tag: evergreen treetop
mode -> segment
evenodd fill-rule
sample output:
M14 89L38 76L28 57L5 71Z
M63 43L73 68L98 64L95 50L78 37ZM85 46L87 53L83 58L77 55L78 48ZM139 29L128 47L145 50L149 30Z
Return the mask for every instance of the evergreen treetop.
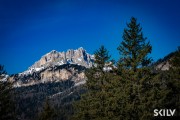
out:
M96 68L97 69L101 71L103 71L103 67L104 68L106 64L108 64L109 61L110 63L110 57L111 57L108 52L106 48L102 45L99 49L95 51L94 56L95 54L95 64L97 65Z
M119 50L120 55L122 55L120 61L119 61L122 66L127 69L132 69L135 73L138 67L141 67L146 66L150 64L151 63L151 59L147 57L148 53L151 53L152 47L149 42L146 42L146 40L147 38L143 36L142 28L138 22L137 24L137 19L133 17L132 16L130 23L127 24L127 28L124 29L123 36L123 40L117 49Z

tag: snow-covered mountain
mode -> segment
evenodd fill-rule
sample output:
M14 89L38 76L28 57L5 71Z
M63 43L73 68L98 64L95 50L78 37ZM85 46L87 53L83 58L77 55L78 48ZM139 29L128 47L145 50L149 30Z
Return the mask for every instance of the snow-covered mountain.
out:
M70 49L65 52L59 52L55 50L53 50L50 52L42 56L41 58L25 71L21 73L19 73L11 77L10 78L11 81L14 81L14 86L16 87L27 86L36 84L40 83L53 82L63 81L71 79L72 80L76 83L74 84L78 84L78 82L82 82L86 78L84 72L85 69L88 68L92 67L92 66L94 62L94 56L86 52L86 50L81 47L75 50L71 49Z

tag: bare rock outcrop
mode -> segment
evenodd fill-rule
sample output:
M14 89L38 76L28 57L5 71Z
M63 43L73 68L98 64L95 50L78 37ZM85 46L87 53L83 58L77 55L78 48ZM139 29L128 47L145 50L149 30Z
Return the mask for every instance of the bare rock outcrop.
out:
M16 87L27 86L36 84L40 83L53 82L57 82L61 81L70 80L74 82L74 84L78 84L78 82L84 83L85 79L86 79L84 71L85 71L85 69L92 67L94 61L94 57L88 53L81 47L76 50L71 50L73 49L68 50L65 52L60 52L53 50L50 52L41 57L41 59L36 62L27 70L21 73L15 75L9 78L9 80L14 82L14 86Z

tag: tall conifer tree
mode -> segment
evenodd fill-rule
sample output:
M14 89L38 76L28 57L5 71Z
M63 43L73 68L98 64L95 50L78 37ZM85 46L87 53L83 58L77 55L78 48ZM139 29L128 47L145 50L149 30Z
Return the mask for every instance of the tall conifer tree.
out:
M118 64L118 74L122 76L121 84L119 86L122 90L121 94L118 95L121 104L120 105L120 109L121 113L120 118L126 117L124 118L129 119L148 119L148 117L153 113L150 113L152 109L151 110L151 106L150 109L145 107L146 103L148 105L153 104L144 96L149 95L148 90L149 84L147 84L151 78L150 68L149 70L148 66L151 62L151 58L148 58L148 54L151 53L152 47L149 42L145 41L148 39L143 35L142 29L136 18L132 17L130 21L131 22L127 24L127 28L124 29L123 38L123 40L117 49L118 49L121 56L121 57Z
M112 92L110 88L112 88L114 87L110 84L109 84L113 78L113 77L105 68L109 67L111 66L110 61L110 56L108 53L107 49L103 46L102 46L97 50L95 52L95 65L91 68L86 71L87 81L86 85L87 91L87 93L81 96L81 100L76 103L74 118L75 119L83 119L87 120L98 119L108 119L108 116L112 118L113 115L112 112L108 106L110 106L110 95L112 95Z
M127 69L130 69L134 71L132 72L136 72L137 68L140 67L146 66L150 64L151 60L147 55L150 53L151 53L152 47L149 42L146 42L147 37L144 37L142 30L142 29L139 23L137 23L137 19L133 17L132 16L130 23L127 24L127 28L124 29L123 38L123 40L117 49L118 49L120 54L122 57L120 61L122 66Z

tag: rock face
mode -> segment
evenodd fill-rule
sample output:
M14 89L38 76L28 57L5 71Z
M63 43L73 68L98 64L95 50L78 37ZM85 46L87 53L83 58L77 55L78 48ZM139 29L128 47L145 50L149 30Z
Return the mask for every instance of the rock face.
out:
M160 59L154 63L155 70L160 70L165 71L170 69L171 66L172 68L171 61L175 56L176 52L172 52L170 53L164 57L165 58Z
M36 84L41 83L55 82L59 82L63 81L70 80L74 82L74 84L78 84L78 83L86 80L85 74L84 72L86 68L86 67L74 64L62 64L64 65L60 65L50 66L46 68L39 71L34 71L28 74L23 74L21 73L14 76L9 79L12 81L14 81L14 86L16 87L27 86Z
M36 70L43 68L41 67L46 67L54 65L60 65L69 63L72 64L78 64L84 66L88 68L92 66L93 62L93 56L85 52L87 51L85 50L81 47L79 49L75 50L71 49L66 52L58 52L54 50L53 50L45 55L43 56L41 56L43 57L28 69L38 69Z
M93 55L88 54L82 47L76 50L67 50L67 52L58 52L54 50L53 50L50 52L41 57L41 59L33 64L29 69L21 73L15 75L9 78L10 81L14 81L14 86L16 87L27 86L37 84L39 83L54 82L69 80L75 81L73 82L76 84L81 83L85 83L81 81L84 81L86 78L84 72L86 68L88 68L92 67L94 60L94 59Z
M169 64L169 61L164 61L166 62L163 62L157 65L155 69L158 70L163 70L161 71L170 70L168 69L172 66Z

